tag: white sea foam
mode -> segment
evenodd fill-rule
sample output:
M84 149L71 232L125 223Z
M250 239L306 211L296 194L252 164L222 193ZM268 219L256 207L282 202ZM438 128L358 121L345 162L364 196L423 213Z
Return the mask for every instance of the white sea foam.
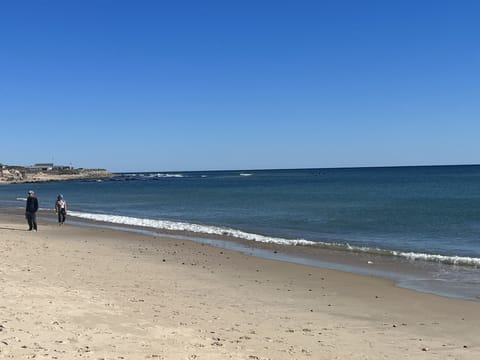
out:
M240 176L251 176L254 174L248 173L240 173Z
M151 177L164 178L182 178L185 176L182 174L172 174L159 173L151 175Z
M450 256L444 255L423 253L409 252L395 251L383 249L366 247L352 246L350 244L346 244L346 248L351 251L361 252L382 255L389 255L397 257L405 258L410 260L419 261L436 262L445 264L456 265L469 266L480 267L480 258L460 256Z
M151 228L164 230L177 231L185 231L197 233L235 237L241 239L267 243L273 243L285 245L313 245L317 243L310 241L302 239L288 239L264 236L233 229L214 226L202 225L189 223L164 220L157 220L124 216L102 214L98 214L70 211L69 215L80 218L111 223Z
M465 257L459 256L449 256L434 254L419 253L409 252L392 252L397 256L403 257L412 260L420 260L438 262L447 264L458 265L480 266L480 258Z

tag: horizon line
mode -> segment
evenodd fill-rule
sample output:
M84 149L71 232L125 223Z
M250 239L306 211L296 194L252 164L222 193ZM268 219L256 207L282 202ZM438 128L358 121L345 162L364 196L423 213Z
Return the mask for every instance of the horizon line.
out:
M355 166L343 166L321 167L309 167L287 168L254 168L224 169L215 169L193 170L154 170L122 171L111 171L115 174L124 173L147 173L160 172L164 173L201 172L216 172L251 171L271 171L294 170L316 170L349 169L357 169L380 168L396 168L419 167L452 167L459 166L457 167L470 166L480 166L480 163L464 163L460 164L448 164L410 165L377 165Z

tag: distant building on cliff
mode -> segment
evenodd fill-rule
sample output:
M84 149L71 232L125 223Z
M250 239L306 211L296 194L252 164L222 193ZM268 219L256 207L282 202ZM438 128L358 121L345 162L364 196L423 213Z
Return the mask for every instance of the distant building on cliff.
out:
M30 170L37 171L51 171L56 170L54 171L63 170L71 170L74 168L71 166L59 165L55 165L52 163L38 163L29 167Z
M53 170L54 164L52 163L38 163L36 164L35 164L30 167L32 170L41 171L49 171Z

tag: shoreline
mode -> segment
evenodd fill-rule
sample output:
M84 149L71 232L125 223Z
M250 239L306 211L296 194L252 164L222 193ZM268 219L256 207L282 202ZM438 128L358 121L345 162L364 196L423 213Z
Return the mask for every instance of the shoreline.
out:
M373 276L394 281L396 286L447 297L476 301L480 301L480 283L478 279L478 267L440 263L421 259L411 259L386 255L382 253L372 253L341 248L330 248L312 245L288 245L248 240L232 236L160 229L131 225L74 217L77 224L84 224L140 233L152 236L165 236L181 240L193 241L214 246L225 249L238 251L246 255L259 257L272 260L288 262L363 275Z
M44 221L45 214L39 214L39 232L28 232L23 218L14 214L2 213L0 223L0 245L2 256L0 267L0 285L3 296L0 338L0 357L16 358L43 357L98 359L103 358L221 359L328 359L339 358L362 359L444 359L449 357L468 360L480 356L480 340L477 335L480 312L480 302L446 298L396 287L391 280L246 255L239 252L190 241L103 228L66 224L60 227L53 221Z
M69 222L74 225L116 230L136 233L154 237L159 236L178 240L191 241L224 249L237 251L247 255L271 260L295 263L320 268L341 271L361 275L372 276L393 281L395 286L436 295L473 301L480 301L480 283L478 279L478 266L460 266L439 263L431 261L417 260L389 256L379 253L372 253L343 249L344 250L304 245L287 245L254 241L228 236L169 230L115 223L69 216ZM41 209L38 215L48 222L55 222L56 218L48 209ZM18 216L23 217L23 208L2 208L8 213Z
M151 236L159 236L182 241L190 241L239 252L245 255L282 262L286 262L366 276L371 276L392 281L398 287L449 298L460 299L472 301L480 301L480 288L478 282L473 286L469 279L465 279L468 285L462 285L462 280L456 274L463 271L474 277L478 269L474 267L457 266L419 260L410 260L378 254L371 254L352 251L317 248L306 245L284 245L251 241L242 239L216 235L177 231L170 231L82 219L69 222L79 226L91 226L99 228L131 232ZM443 273L443 279L438 278L439 273ZM449 276L445 276L446 271L450 272Z

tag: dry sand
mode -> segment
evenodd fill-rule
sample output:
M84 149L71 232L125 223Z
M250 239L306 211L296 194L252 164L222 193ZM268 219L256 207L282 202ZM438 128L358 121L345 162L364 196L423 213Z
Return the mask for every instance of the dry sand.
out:
M480 302L451 299L397 288L388 280L257 258L235 252L197 243L136 234L130 232L39 222L39 232L27 232L23 217L1 214L0 219L0 359L480 359Z

